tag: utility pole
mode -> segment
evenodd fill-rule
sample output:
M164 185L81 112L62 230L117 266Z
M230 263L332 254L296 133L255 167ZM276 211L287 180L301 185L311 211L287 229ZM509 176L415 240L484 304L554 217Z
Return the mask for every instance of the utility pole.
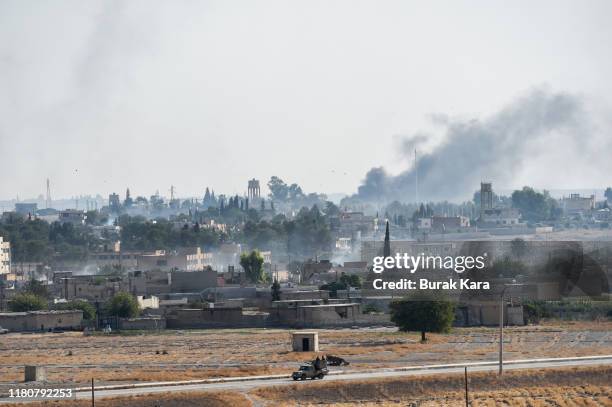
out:
M504 315L504 296L506 289L510 287L523 286L524 284L511 283L513 284L505 284L500 296L500 310L499 333L499 367L498 374L501 376L503 373L503 337Z
M500 297L500 302L499 337L499 369L498 374L501 376L503 373L503 335L504 313L504 293L506 288L505 286Z
M469 407L469 402L468 385L467 366L465 366L464 374L465 390L465 406L468 407Z

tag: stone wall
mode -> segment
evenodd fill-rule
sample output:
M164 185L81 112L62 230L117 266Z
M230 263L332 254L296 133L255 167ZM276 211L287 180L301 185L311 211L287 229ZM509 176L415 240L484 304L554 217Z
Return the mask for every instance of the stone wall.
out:
M0 313L0 326L11 331L17 332L28 331L46 331L56 329L81 329L83 320L83 312L79 310L68 310L64 311L34 311L28 312Z

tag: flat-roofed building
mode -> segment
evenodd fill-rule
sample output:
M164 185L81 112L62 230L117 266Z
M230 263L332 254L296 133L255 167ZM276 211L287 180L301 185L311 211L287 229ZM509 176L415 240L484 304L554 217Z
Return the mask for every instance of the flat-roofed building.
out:
M575 215L579 213L584 213L592 211L595 207L595 194L588 197L581 197L578 193L572 194L568 197L563 197L561 200L561 206L565 215Z
M84 211L75 209L67 209L59 212L59 216L58 221L62 223L68 223L76 225L83 225L85 222L86 216Z
M168 271L172 270L191 271L201 271L212 264L212 254L203 252L198 246L194 248L188 248L172 251L158 250L152 253L142 254L136 257L137 264L137 268L144 271L149 270L155 270Z
M35 203L25 203L21 202L19 203L15 203L15 212L24 215L28 215L28 214L33 216L36 215L37 209L37 204Z

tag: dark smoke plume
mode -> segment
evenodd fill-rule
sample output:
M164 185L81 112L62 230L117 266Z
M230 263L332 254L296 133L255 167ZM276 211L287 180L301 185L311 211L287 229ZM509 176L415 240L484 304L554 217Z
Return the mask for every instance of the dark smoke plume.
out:
M491 180L500 185L512 185L512 177L529 160L538 160L537 146L551 139L550 149L559 149L572 144L585 134L583 123L583 109L580 99L570 94L556 93L538 88L485 120L454 120L438 115L432 120L444 130L443 141L430 153L419 153L418 166L419 201L468 199L482 180ZM396 176L389 175L381 166L368 172L355 197L368 201L387 202L394 200L410 202L415 200L415 167ZM412 161L414 150L433 135L420 133L404 140L404 153Z

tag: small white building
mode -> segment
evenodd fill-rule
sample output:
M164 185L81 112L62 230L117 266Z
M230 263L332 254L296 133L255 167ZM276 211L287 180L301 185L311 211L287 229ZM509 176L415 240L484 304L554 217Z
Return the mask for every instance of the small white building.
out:
M292 332L292 347L293 351L304 352L319 352L318 332L314 331L300 331L298 332Z

